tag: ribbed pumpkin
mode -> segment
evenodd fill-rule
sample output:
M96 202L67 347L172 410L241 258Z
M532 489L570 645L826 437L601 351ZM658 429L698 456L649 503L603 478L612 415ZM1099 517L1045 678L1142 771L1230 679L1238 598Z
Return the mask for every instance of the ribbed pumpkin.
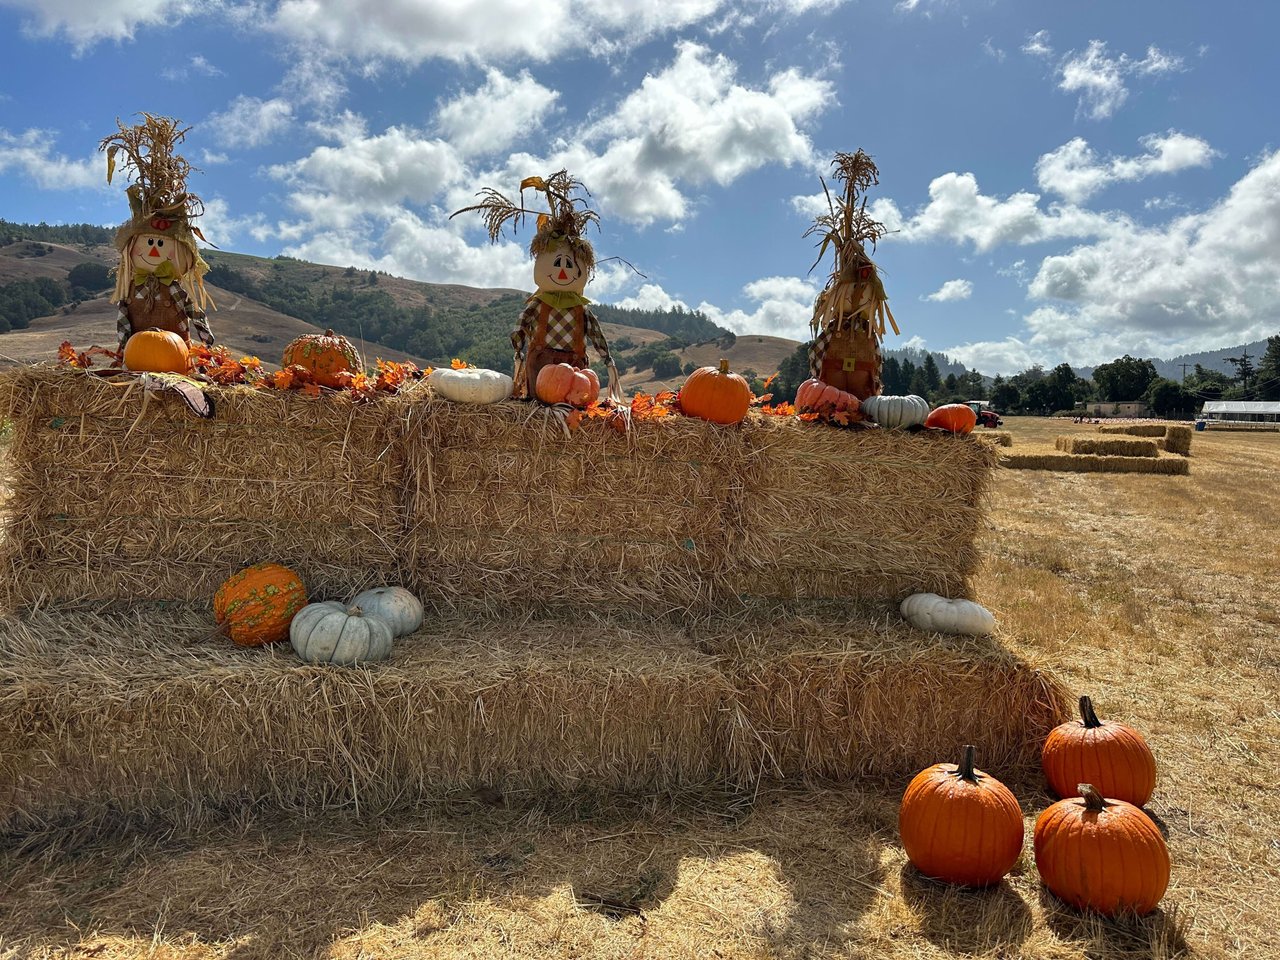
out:
M129 370L143 372L168 372L185 374L191 369L187 342L177 333L155 329L142 331L132 334L126 342L123 355L125 367Z
M1058 797L1074 797L1079 783L1092 783L1104 797L1126 801L1140 807L1146 804L1153 792L1156 780L1156 766L1153 754L1141 733L1126 724L1099 720L1089 696L1081 696L1079 703L1081 720L1063 723L1050 732L1042 750L1042 765L1050 786Z
M682 410L687 415L725 425L737 424L744 420L749 409L752 398L751 390L745 379L738 374L730 373L727 359L721 359L718 367L708 366L700 368L691 373L680 390L679 397Z
M816 411L828 405L837 411L847 410L855 413L860 408L860 402L854 394L844 391L815 378L811 378L802 383L797 392L795 405L799 412Z
M402 587L392 586L373 588L363 591L352 600L351 606L360 608L366 615L379 617L388 623L395 637L405 636L417 630L424 623L424 605L413 593Z
M1166 890L1170 877L1170 859L1166 844L1158 828L1137 806L1113 799L1106 799L1088 783L1077 785L1081 796L1059 801L1039 814L1033 836L1035 861L1044 884L1059 898L1078 909L1091 909L1108 916L1130 910L1142 915L1154 909Z
M349 340L330 329L323 334L307 334L297 338L287 345L283 353L282 366L300 366L309 371L318 384L331 387L341 387L342 383L338 375L345 372L356 373L363 369L363 363L353 344Z
M306 605L298 613L289 627L289 638L294 651L306 662L346 665L387 660L393 650L393 628L380 617L368 614L356 606L348 607L338 601L325 601Z
M549 404L566 403L576 407L585 408L598 398L600 386L598 375L589 368L576 368L567 363L544 365L539 372L535 384L535 394L540 401Z
M905 428L923 423L929 413L929 403L917 395L897 396L889 396L875 395L863 400L861 406L863 412L879 425L888 428Z
M290 621L307 602L306 591L301 579L294 571L278 563L266 562L253 565L238 572L225 581L216 592L213 603L215 620L238 646L259 646L288 639Z
M927 416L924 422L925 427L940 429L959 434L970 434L976 425L977 416L973 409L965 404L945 404L931 411Z
M905 791L900 808L899 827L903 847L910 861L922 874L947 882L971 886L986 886L999 882L1016 863L1024 842L1022 812L1015 796L999 780L974 767L974 746L965 746L961 764L937 764L917 774Z

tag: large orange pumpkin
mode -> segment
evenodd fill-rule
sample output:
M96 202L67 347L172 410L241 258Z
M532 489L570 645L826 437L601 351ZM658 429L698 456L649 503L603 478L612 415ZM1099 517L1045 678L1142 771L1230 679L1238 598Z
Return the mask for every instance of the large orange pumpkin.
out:
M928 428L937 428L960 434L970 434L976 425L977 417L975 412L968 405L956 403L943 405L931 411L925 419L924 426Z
M1078 783L1092 783L1103 796L1125 801L1141 807L1150 799L1156 783L1156 766L1153 754L1141 733L1123 723L1099 720L1089 697L1081 696L1079 703L1081 720L1063 723L1050 732L1042 750L1042 765L1050 786L1058 797L1075 797Z
M737 424L744 420L749 409L752 398L751 390L745 379L739 375L730 372L727 360L721 359L718 367L711 366L701 367L690 374L679 393L681 409L687 415L726 425Z
M1035 825L1033 839L1035 860L1043 882L1057 897L1079 909L1091 909L1109 916L1126 910L1142 914L1152 911L1164 894L1170 878L1170 858L1163 836L1151 820L1137 807L1123 801L1104 798L1088 783L1077 785L1082 796L1059 801L1042 812Z
M1000 781L974 766L974 746L966 746L961 764L937 764L917 774L904 793L898 817L902 845L910 861L924 875L948 882L970 886L986 886L999 882L1016 863L1023 846L1023 818L1017 799Z
M335 388L343 385L340 373L359 373L363 368L363 363L353 344L349 340L330 329L323 334L306 334L290 342L285 349L282 362L283 367L298 365L309 371L318 384Z
M576 407L585 408L598 398L600 386L598 375L589 368L576 368L567 363L545 364L540 370L535 382L535 394L540 401L549 404L566 403Z
M238 646L257 646L288 640L291 620L307 602L306 590L299 576L289 568L275 562L265 562L250 566L233 575L220 586L214 597L214 613L216 621Z
M132 334L126 342L123 355L125 367L131 371L185 373L189 372L190 364L187 342L176 333L152 328Z

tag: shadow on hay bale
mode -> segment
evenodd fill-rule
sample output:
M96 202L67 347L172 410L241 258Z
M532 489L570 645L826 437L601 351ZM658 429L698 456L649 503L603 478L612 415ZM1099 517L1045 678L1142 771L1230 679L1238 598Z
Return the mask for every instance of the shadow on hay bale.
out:
M399 643L391 661L365 669L302 665L286 647L249 650L207 636L208 620L199 610L132 610L124 612L46 611L0 625L0 829L17 829L57 817L164 811L193 820L213 810L262 806L312 813L338 805L371 812L471 788L538 794L588 792L666 794L709 788L752 791L763 781L904 777L971 742L980 745L985 767L1013 780L1037 768L1040 741L1068 712L1067 698L1055 684L989 640L954 641L914 631L897 622L776 620L753 629L741 620L704 622L688 632L673 626L526 620L496 628L490 620L434 624Z

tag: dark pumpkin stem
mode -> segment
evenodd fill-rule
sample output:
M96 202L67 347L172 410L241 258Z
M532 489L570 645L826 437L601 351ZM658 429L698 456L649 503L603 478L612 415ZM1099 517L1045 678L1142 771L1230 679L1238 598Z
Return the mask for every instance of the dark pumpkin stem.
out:
M1084 726L1091 729L1101 727L1102 723L1097 716L1089 696L1081 696L1079 702L1080 713Z
M727 359L721 358L719 362L719 373L728 375L729 371L729 365Z
M956 775L961 779L974 783L978 780L974 765L975 753L975 747L972 745L965 745L962 760L957 766Z
M1098 792L1093 785L1085 783L1077 784L1077 789L1085 802L1086 810L1090 812L1099 813L1103 811L1106 807L1106 802L1101 793Z

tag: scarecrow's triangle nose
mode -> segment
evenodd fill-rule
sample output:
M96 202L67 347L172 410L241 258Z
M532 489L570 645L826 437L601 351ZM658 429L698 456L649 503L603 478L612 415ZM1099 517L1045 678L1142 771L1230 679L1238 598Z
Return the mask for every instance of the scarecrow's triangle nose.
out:
M558 279L562 281L568 279L567 273L562 268L559 273Z
M160 256L158 248L152 246L149 250L147 256L159 258Z

